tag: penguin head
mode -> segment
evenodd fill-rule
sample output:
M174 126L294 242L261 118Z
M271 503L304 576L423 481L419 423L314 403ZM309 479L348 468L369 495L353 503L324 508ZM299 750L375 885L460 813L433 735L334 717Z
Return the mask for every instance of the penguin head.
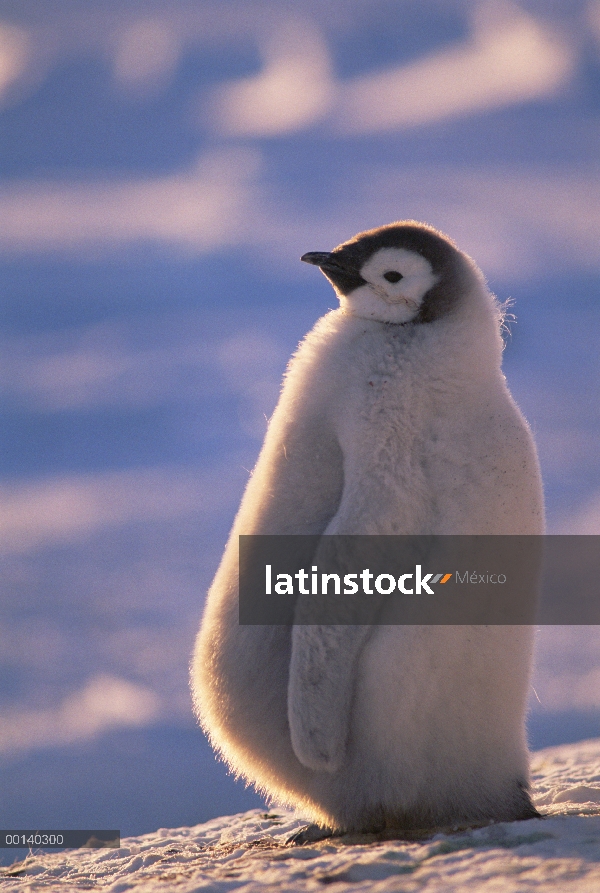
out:
M334 287L344 311L359 317L397 324L432 322L450 313L459 306L462 297L477 280L477 268L455 245L450 239L431 227L411 220L398 222L361 233L329 252L311 252L302 256L301 260L318 266Z

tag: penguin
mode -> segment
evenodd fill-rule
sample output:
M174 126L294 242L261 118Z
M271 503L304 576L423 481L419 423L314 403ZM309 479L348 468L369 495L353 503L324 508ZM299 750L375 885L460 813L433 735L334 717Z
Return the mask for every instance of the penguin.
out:
M533 626L307 626L242 626L238 617L238 537L242 534L297 535L543 534L544 510L540 470L532 434L509 391L501 370L503 311L476 264L445 235L426 224L407 219L360 233L329 252L309 252L300 259L319 268L334 288L340 307L325 314L301 342L287 369L282 390L207 600L192 662L191 681L197 715L212 744L231 769L272 801L298 809L317 826L335 833L435 828L537 817L530 796L525 718L533 652Z

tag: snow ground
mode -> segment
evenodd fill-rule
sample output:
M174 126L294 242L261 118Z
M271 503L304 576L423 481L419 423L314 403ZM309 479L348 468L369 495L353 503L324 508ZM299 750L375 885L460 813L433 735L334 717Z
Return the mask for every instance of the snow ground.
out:
M26 860L1 871L2 885L8 890L31 891L88 890L93 887L116 893L135 888L141 893L209 891L312 891L327 886L335 891L368 890L372 893L392 891L443 891L447 893L470 890L485 891L590 891L600 889L600 739L545 749L533 754L532 769L536 804L546 817L517 823L502 823L475 829L455 829L419 839L384 840L371 836L353 836L296 847L286 844L291 834L305 823L300 816L279 809L265 814L258 810L220 818L189 828L161 829L154 833L124 839L119 850L73 850L62 853L31 854Z

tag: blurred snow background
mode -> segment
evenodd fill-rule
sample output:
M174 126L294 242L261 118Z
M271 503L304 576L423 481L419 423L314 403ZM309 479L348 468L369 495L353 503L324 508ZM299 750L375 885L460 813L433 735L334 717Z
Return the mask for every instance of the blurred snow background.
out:
M192 823L259 805L261 799L225 774L194 725L187 687L187 666L205 594L274 404L285 363L301 336L335 301L328 284L297 259L307 250L327 250L362 229L411 216L446 230L481 266L500 299L514 298L516 319L505 353L505 373L539 441L551 533L600 533L600 160L600 1L302 0L290 6L273 0L44 0L0 0L0 586L0 827L120 827L123 836ZM538 747L600 735L600 635L596 628L541 628L530 724L531 742Z

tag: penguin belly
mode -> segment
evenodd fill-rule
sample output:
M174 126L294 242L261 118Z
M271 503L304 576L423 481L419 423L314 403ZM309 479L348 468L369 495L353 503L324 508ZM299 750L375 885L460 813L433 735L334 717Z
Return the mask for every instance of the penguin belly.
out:
M528 757L524 721L533 638L531 627L382 626L375 627L360 656L345 763L335 783L320 786L319 801L334 827L362 829L437 827L451 824L511 820L534 815L526 790L528 782Z

